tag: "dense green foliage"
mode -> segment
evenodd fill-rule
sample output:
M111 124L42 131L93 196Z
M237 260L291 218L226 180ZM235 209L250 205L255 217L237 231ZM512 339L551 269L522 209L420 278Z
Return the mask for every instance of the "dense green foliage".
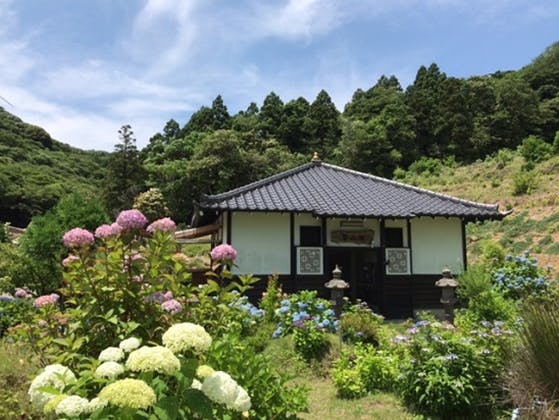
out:
M62 278L61 262L65 251L61 239L64 232L76 226L91 230L109 220L102 205L99 201L85 198L79 194L75 193L66 196L52 209L41 216L34 217L32 222L21 239L19 250L27 264L23 269L29 276L25 281L25 285L30 287L39 293L45 293L50 292L60 287ZM22 278L21 274L16 271L15 278ZM15 280L14 286L24 286Z
M43 213L55 205L63 197L71 192L80 192L90 195L98 191L108 156L106 152L83 151L53 140L46 131L41 128L25 123L0 107L0 222L10 221L14 226L25 227L33 216Z
M26 124L0 109L0 219L22 226L33 216L53 206L70 188L91 192L98 189L98 180L104 178L105 205L111 213L130 207L136 195L150 187L160 188L175 220L185 223L190 221L193 200L199 200L202 194L219 193L306 162L315 150L327 161L365 172L392 178L421 158L424 162L454 160L461 163L482 159L505 148L513 150L519 147L528 162L538 162L558 150L553 145L559 131L559 43L554 43L530 64L517 71L498 72L464 79L447 76L435 63L420 67L412 84L404 90L395 76L383 76L369 89L358 89L341 112L337 110L328 93L322 89L312 102L302 97L285 102L273 91L264 98L260 108L255 102L236 114L230 114L223 98L219 94L210 106L203 106L182 124L172 119L167 122L161 133L156 133L142 151L136 150L130 125L124 125L119 132L121 142L117 144L108 164L105 154L79 151L56 142L41 128ZM514 188L517 195L533 191L536 180L529 165L516 175Z

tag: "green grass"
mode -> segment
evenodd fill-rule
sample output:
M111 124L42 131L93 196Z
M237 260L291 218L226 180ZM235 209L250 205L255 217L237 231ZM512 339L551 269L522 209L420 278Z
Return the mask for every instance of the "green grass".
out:
M339 343L337 335L329 335L330 351L322 361L312 361L309 365L296 354L291 337L284 337L270 341L264 352L271 357L276 368L293 376L293 383L307 385L310 389L308 404L309 412L299 414L302 419L379 419L394 420L422 419L423 417L410 413L396 395L382 392L368 395L362 398L350 400L338 397L330 375L332 364L339 356ZM406 327L401 323L390 323L389 327L395 333Z
M44 416L35 413L29 402L27 392L31 379L40 369L36 360L26 348L20 345L14 344L10 344L4 341L0 341L0 419L35 419L44 418Z
M311 377L306 377L301 381L311 387L311 392L309 396L309 413L305 413L300 416L304 419L372 419L393 420L422 419L422 416L413 415L404 407L399 399L395 395L388 393L378 393L366 396L362 398L354 400L342 399L336 395L336 390L330 378Z

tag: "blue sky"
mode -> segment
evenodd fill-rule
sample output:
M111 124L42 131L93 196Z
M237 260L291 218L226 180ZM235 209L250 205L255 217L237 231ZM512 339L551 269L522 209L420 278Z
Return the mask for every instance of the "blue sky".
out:
M548 46L559 39L559 0L291 0L287 1L211 0L0 0L0 97L0 106L28 122L42 126L56 139L84 149L113 150L121 124L131 124L141 148L171 117L183 125L192 113L221 94L232 115L254 101L259 104L270 91L276 92L285 102L300 96L312 101L321 89L325 88L341 111L357 88L368 89L383 74L396 75L404 87L412 83L419 66L435 62L448 76L463 77L519 68L529 63Z

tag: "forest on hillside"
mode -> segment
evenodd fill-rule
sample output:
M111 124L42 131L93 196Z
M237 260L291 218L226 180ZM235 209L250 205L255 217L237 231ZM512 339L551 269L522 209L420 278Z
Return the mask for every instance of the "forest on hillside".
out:
M182 124L172 119L167 122L160 132L153 135L144 149L137 150L132 127L123 124L114 152L107 156L97 152L80 152L47 138L40 128L13 123L13 116L0 109L0 219L16 223L47 210L64 192L59 178L72 173L72 183L82 191L97 190L102 195L107 211L113 214L122 209L131 207L136 196L151 187L161 191L174 219L185 224L189 222L193 202L203 194L215 194L309 161L314 151L318 151L323 160L357 170L391 178L398 168L406 169L420 159L453 159L459 163L469 163L493 154L504 148L515 149L528 139L533 144L551 144L559 141L559 42L550 46L530 64L517 71L499 71L489 75L459 78L446 75L436 64L420 67L413 83L404 89L395 76L382 76L371 88L356 90L342 111L338 110L324 89L311 101L302 97L285 101L272 91L259 104L252 102L243 110L231 116L220 94L209 106L203 106ZM44 172L44 165L52 167L53 152L62 160L55 165L60 174ZM41 185L41 191L54 191L49 195L32 193L36 185Z

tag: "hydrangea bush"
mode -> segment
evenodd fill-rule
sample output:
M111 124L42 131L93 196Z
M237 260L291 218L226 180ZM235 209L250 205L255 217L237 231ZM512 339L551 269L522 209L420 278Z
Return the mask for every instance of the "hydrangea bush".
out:
M65 303L70 320L70 328L66 342L57 341L73 353L92 355L122 338L134 334L147 341L159 338L163 328L176 321L183 312L188 298L192 296L192 288L190 284L190 274L182 261L174 257L177 251L173 235L175 227L174 222L167 218L155 221L149 227L149 232L144 229L148 220L137 210L127 210L120 213L112 225L103 225L96 229L97 246L93 246L90 240L93 236L88 235L82 230L73 229L65 235L73 239L65 242L71 253L66 260L64 276L65 287L61 290L66 298ZM80 236L88 239L79 240Z
M175 418L231 418L237 413L248 412L252 405L250 396L246 389L239 385L233 377L224 371L216 371L206 365L200 365L200 361L208 350L212 340L202 326L184 323L173 325L163 335L163 346L145 346L136 348L140 341L136 338L129 338L122 341L118 347L110 347L101 351L96 363L81 363L82 369L77 376L68 368L60 364L47 366L33 381L29 389L29 396L35 407L46 414L53 413L71 418L134 418L138 417Z
M548 276L545 270L538 266L538 262L536 258L530 256L529 252L525 252L524 254L517 256L506 255L504 264L492 273L494 283L505 297L515 299L525 298L531 296L540 296L546 293L549 289L549 281Z
M272 336L276 338L292 333L294 329L306 325L311 325L325 332L336 332L339 322L335 317L334 312L329 301L317 297L317 292L304 290L294 294L285 299L280 302L280 306L276 311L277 327Z
M384 318L373 311L366 302L359 301L354 304L350 304L346 299L346 304L341 317L340 323L344 340L354 343L366 343L378 345L381 339L382 333L382 326Z
M456 328L449 324L436 322L431 319L424 319L410 326L405 334L396 336L394 340L395 352L404 356L400 374L399 387L402 397L410 406L424 414L442 418L491 418L495 415L494 411L505 398L500 384L505 367L506 356L512 333L502 322L482 321L475 329L467 330Z

